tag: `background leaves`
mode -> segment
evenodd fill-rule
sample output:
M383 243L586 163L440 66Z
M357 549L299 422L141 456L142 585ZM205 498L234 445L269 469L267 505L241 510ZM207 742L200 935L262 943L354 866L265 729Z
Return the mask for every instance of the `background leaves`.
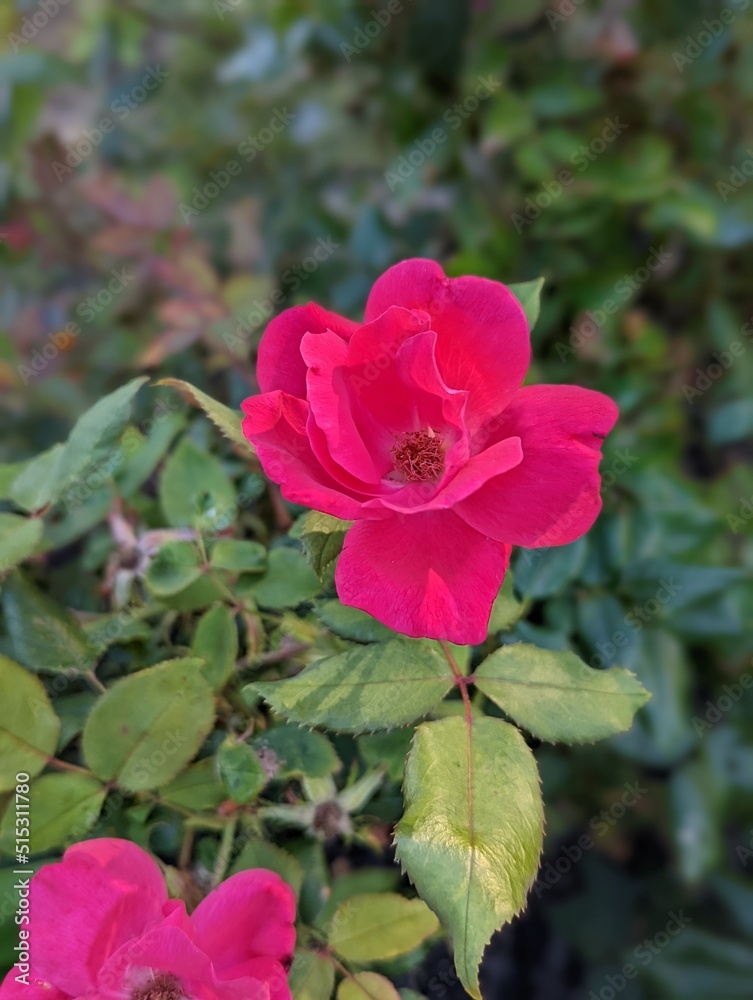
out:
M121 786L134 792L158 787L177 775L192 758L211 727L214 716L214 703L211 692L201 673L202 661L187 658L163 663L122 680L107 692L90 714L84 729L82 747L85 760L95 774L105 781L116 779Z
M321 951L333 911L352 894L414 892L393 864L392 831L402 812L401 776L416 726L465 719L456 684L401 727L354 735L313 732L277 713L254 685L288 685L323 661L350 662L393 638L377 622L338 604L332 578L347 524L290 507L265 480L239 432L242 399L255 389L254 354L265 325L278 309L312 300L359 319L371 282L388 265L411 254L438 258L450 274L477 273L522 288L545 276L529 382L577 383L611 394L621 409L602 464L603 513L585 540L541 551L517 551L484 646L465 652L467 674L524 644L579 658L606 685L630 671L651 695L631 727L594 747L529 741L539 765L547 814L545 849L525 913L492 939L480 971L484 995L561 1000L606 992L627 961L640 967L623 992L633 1000L745 995L750 977L751 754L750 647L753 481L750 469L753 188L744 171L751 145L751 21L740 3L709 46L697 39L720 14L702 3L411 3L366 34L370 10L350 2L245 4L165 0L156 15L137 3L65 4L28 44L11 40L34 7L5 4L0 12L4 53L0 110L0 409L0 651L42 686L61 725L58 746L32 782L32 801L44 801L34 863L55 859L69 842L90 835L125 835L156 852L189 904L239 862L278 864L299 890L300 942L310 970L293 984L296 996L327 1000L338 990L401 991L402 1000L460 1000L464 994L445 944L434 936L407 955L343 973ZM81 735L107 692L161 663L195 657L217 707L213 724L181 771L160 786L134 792L67 769L86 766ZM157 61L168 76L68 173L55 168ZM217 754L226 741L253 749L269 774L268 783L244 805L233 800L220 777ZM665 928L670 910L692 914L693 924L643 966L634 950ZM191 453L206 474L204 486L166 489L165 470ZM276 109L294 115L282 133L248 159L238 145L268 127ZM508 715L483 693L471 683L472 715ZM16 927L0 921L0 963L11 961ZM205 190L233 158L242 169L210 198ZM480 77L500 82L474 109L465 106ZM187 576L172 576L174 547L190 555ZM602 150L600 140L609 120L627 126ZM10 891L10 857L0 863L0 892ZM221 852L232 827L234 854Z

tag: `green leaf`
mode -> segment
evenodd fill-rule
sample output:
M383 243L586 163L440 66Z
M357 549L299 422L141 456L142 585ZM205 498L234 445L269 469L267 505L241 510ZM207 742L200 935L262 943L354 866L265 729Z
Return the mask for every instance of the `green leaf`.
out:
M304 876L303 868L296 858L281 848L260 838L249 841L242 850L232 867L231 874L248 869L263 868L277 873L283 880L287 882L298 896L302 887Z
M540 84L531 90L530 96L532 107L538 116L544 118L551 118L568 117L589 111L599 104L599 95L593 88L569 81L561 80L556 82Z
M629 729L635 714L650 696L631 672L619 667L603 670L592 669L573 653L551 651L521 642L497 649L475 670L476 687L523 727L540 739L552 742L593 742Z
M215 811L225 798L224 790L217 776L214 756L203 759L188 767L169 783L160 787L159 792L160 800L166 804L189 809L193 811Z
M508 630L519 620L525 610L524 606L515 597L513 591L513 581L512 574L508 572L492 607L489 624L489 634Z
M155 470L164 457L175 437L185 426L185 416L181 413L165 413L167 407L161 400L154 409L152 417L154 427L146 438L134 429L132 435L128 440L128 455L125 464L117 470L115 476L119 495L128 498L133 497Z
M320 580L323 580L328 569L340 554L346 533L352 523L315 511L310 511L297 521L290 533L291 537L300 539L304 553Z
M725 847L723 833L722 803L723 799L722 784L706 760L694 760L673 771L670 779L671 831L674 839L676 864L684 881L691 884L698 884L718 867L724 856Z
M639 657L639 632L634 628L629 627L625 608L622 601L610 593L600 593L580 596L576 608L577 631L589 655L589 662L597 668L608 667L617 662L631 670Z
M39 679L14 662L0 655L0 792L8 791L15 787L17 773L26 772L33 778L44 768L49 757L55 753L61 726L60 720L56 715L46 691Z
M126 644L130 642L147 640L153 635L153 629L145 619L147 608L128 609L94 616L81 624L90 646L99 654L116 644Z
M385 977L376 972L359 972L342 980L339 985L336 996L338 1000L400 1000L400 995L392 983Z
M202 575L192 584L184 590L177 593L161 599L163 603L174 610L183 611L197 611L224 599L226 592L217 581L206 575Z
M0 463L0 499L5 500L11 499L10 489L12 484L19 476L29 463L29 460L11 463Z
M39 590L22 573L16 572L6 581L2 598L6 627L14 659L32 671L53 673L70 671L87 672L93 664L95 656L80 625L72 615Z
M102 698L91 712L84 729L82 746L85 760L93 772L104 781L116 780L121 787L131 791L142 791L158 787L172 780L195 755L212 726L214 718L214 697L201 672L202 660L184 658L165 662L121 679Z
M77 736L82 732L87 716L100 696L92 691L81 691L55 698L54 709L60 720L61 725L56 750L58 754Z
M331 922L335 912L346 900L358 894L389 893L397 892L401 881L401 876L397 866L391 865L387 867L361 867L337 876L332 883L326 902L317 915L315 925L318 930L324 932Z
M275 769L275 777L306 776L312 778L320 778L333 773L339 769L340 763L331 742L323 734L294 725L279 725L264 731L254 738L253 745L263 759L266 766L271 770Z
M630 731L615 738L612 745L630 757L653 766L667 767L685 756L699 737L693 720L692 671L688 651L678 639L664 628L652 626L639 632L635 672L642 685L651 692L651 698L636 718Z
M24 509L34 511L53 503L73 484L82 478L90 470L109 467L116 453L120 438L129 420L132 399L148 379L143 375L103 397L79 418L65 443L58 445L39 456L27 466L11 486L11 498Z
M537 870L543 835L543 813L536 763L519 730L498 719L484 717L471 720L451 718L419 725L407 766L404 786L406 810L395 832L396 855L420 894L453 936L456 969L467 992L479 999L478 966L491 934L521 911Z
M114 507L116 500L116 495L111 483L101 482L99 486L91 490L83 483L80 489L74 486L64 498L64 508L58 507L54 519L47 518L44 523L43 551L65 547L88 532L98 524L105 520ZM76 496L80 491L85 498L79 501Z
M410 952L438 930L439 924L435 915L422 900L406 898L396 893L367 893L352 896L339 906L332 919L328 939L329 946L343 959L360 964L386 960Z
M224 404L212 398L186 381L172 378L167 378L159 381L155 384L169 386L178 390L184 398L202 409L222 433L226 437L244 453L248 455L255 454L253 447L243 434L241 428L241 413L231 409Z
M384 774L384 767L379 767L372 771L368 771L351 784L346 785L344 789L337 794L337 802L350 814L355 814L361 812L374 795L383 782Z
M651 961L643 960L648 950L644 943L640 959L646 967L644 976L651 981L654 996L669 1000L748 1000L753 969L753 949L750 945L726 936L719 936L688 926L692 920L682 910L669 912L669 934L673 935L667 947L656 932L650 942ZM660 929L662 938L669 936L662 923Z
M398 782L402 781L406 759L409 752L413 736L413 729L409 727L383 732L379 732L358 737L358 748L361 756L366 764L374 767L379 766L386 768L388 776L394 781Z
M145 576L145 581L151 592L157 597L170 596L184 590L199 578L202 572L196 547L193 543L187 541L173 540L162 545L156 555L151 561Z
M248 687L264 697L277 712L292 721L304 722L308 725L321 725L344 732L357 732L401 726L429 713L444 697L453 685L453 676L449 666L437 646L426 640L412 640L403 637L370 646L354 648L344 653L319 660L291 679L273 682L255 682Z
M337 599L327 601L316 609L316 614L331 631L344 638L360 642L375 642L395 637L396 633L362 610L341 604Z
M18 506L27 511L36 511L48 505L60 494L56 492L55 472L61 454L64 450L64 444L57 444L23 465L23 469L13 481L8 490L8 498L14 501Z
M289 975L289 985L293 1000L330 1000L334 986L335 978L335 967L331 959L319 952L309 951L302 948L296 951Z
M258 756L250 746L229 736L220 746L217 754L220 777L231 798L239 804L246 804L255 799L267 783L268 776Z
M67 484L76 480L84 470L96 467L111 457L113 449L117 446L130 418L132 401L139 390L149 379L145 376L139 376L111 393L101 398L77 420L65 444L63 453L59 457L57 470L63 482L63 490Z
M96 822L108 790L93 777L76 773L44 774L34 782L31 789L31 801L30 850L33 855L82 839ZM14 854L16 808L12 799L6 809L0 828L0 850Z
M709 443L713 445L726 445L735 441L740 441L753 435L753 408L752 401L748 398L729 401L721 405L711 413L708 419L708 435Z
M222 690L234 674L238 653L238 636L234 613L225 605L219 605L208 610L200 619L193 638L191 649L193 655L203 660L202 674L214 691L218 692Z
M34 553L40 543L43 532L43 521L39 518L32 518L10 513L0 513L0 574L14 567Z
M533 330L540 314L540 299L545 280L543 276L539 278L524 282L512 284L507 286L520 303L523 309L531 331Z
M200 448L190 438L183 438L167 460L163 470L159 491L161 504L169 524L175 527L189 527L204 531L222 530L234 521L237 513L236 492L218 459Z
M548 597L562 591L567 583L576 578L583 566L587 553L586 545L582 538L566 545L521 551L515 564L515 578L517 590L525 597L534 598Z
M250 572L255 573L263 572L266 565L266 550L264 546L257 542L247 540L221 539L214 545L211 556L211 564L213 568L231 571L238 573Z
M299 551L288 546L280 546L269 551L267 570L263 576L252 583L248 590L262 608L276 610L294 607L315 597L321 589L319 578L307 563Z

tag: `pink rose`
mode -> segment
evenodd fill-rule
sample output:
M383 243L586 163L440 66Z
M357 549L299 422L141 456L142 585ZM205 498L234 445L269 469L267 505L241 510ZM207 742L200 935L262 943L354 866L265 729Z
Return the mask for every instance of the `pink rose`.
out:
M518 300L504 285L478 277L449 278L431 260L413 259L392 267L376 282L368 298L363 325L311 305L286 310L268 325L258 351L259 394L244 401L243 433L255 446L264 469L288 500L356 523L348 532L335 575L340 601L364 610L392 628L409 636L441 638L462 644L484 641L491 608L503 579L513 544L531 548L572 542L590 529L601 507L599 467L601 443L617 418L616 404L598 392L568 385L520 387L530 362L529 326Z
M31 970L25 981L16 979L23 972L19 964L9 972L0 988L1 1000L185 1000L290 1000L286 972L294 947L295 898L291 889L274 872L258 869L241 872L229 878L203 900L189 918L182 900L169 900L160 868L144 850L125 840L102 838L76 844L67 850L61 862L44 866L30 881L30 924L26 928Z

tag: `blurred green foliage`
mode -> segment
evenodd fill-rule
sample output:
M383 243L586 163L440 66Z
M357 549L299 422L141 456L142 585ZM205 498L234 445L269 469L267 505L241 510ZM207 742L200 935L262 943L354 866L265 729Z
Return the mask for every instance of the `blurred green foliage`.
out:
M591 665L629 667L653 694L629 733L594 748L538 747L548 819L544 862L526 914L494 941L481 977L487 994L547 999L608 995L623 976L625 1000L748 998L753 962L753 727L750 686L753 673L753 445L753 14L747 0L635 1L406 0L389 6L344 0L172 0L158 4L73 0L45 19L33 2L1 9L0 118L0 397L3 565L26 564L4 580L1 652L39 675L62 723L57 757L80 761L80 734L95 701L90 670L107 686L130 674L181 686L180 665L195 657L208 665L191 692L197 742L207 732L207 698L234 677L258 679L341 650L363 623L337 620L337 608L309 610L320 583L297 549L279 541L294 516L239 450L169 387L139 389L133 418L110 411L111 428L93 420L99 451L78 470L75 450L52 451L89 407L139 374L184 379L235 409L254 387L253 356L266 319L283 306L312 300L357 318L373 279L404 256L433 256L452 274L475 273L511 283L546 277L530 381L590 385L616 398L622 415L605 448L603 514L588 537L566 547L516 555L513 579L525 611L502 639L577 651ZM284 743L292 767L263 792L275 843L260 839L262 819L251 807L267 778L263 771L267 716L232 689L196 762L182 772L180 754L160 777L158 798L139 780L104 801L101 782L73 773L46 773L68 817L46 816L40 857L53 856L73 835L123 835L149 846L169 862L175 890L189 894L227 869L220 829L242 818L248 843L237 864L276 866L297 887L306 924L325 927L335 900L397 888L388 835L399 814L404 732ZM441 945L422 943L409 955L376 964L377 971L431 999L463 995ZM317 984L312 1000L329 995L330 971L307 952L293 981ZM2 903L2 960L9 962L15 929ZM52 499L37 492L58 461L60 493ZM678 911L692 920L675 938L664 929ZM208 552L196 548L193 529L220 541ZM250 710L262 731L243 739Z

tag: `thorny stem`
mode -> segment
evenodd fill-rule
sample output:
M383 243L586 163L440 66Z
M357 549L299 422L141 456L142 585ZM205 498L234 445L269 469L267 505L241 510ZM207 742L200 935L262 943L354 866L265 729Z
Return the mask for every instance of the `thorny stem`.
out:
M471 678L463 675L446 640L440 639L439 642L441 647L453 673L457 685L460 689L461 695L464 705L466 722L470 728L472 721L471 706L470 697L468 691L468 685Z

